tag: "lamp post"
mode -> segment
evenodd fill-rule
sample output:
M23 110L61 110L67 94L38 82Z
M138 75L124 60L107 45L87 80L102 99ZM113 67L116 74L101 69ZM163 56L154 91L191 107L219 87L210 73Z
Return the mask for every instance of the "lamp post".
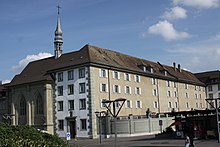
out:
M220 126L219 117L219 113L218 108L219 110L218 103L220 100L220 98L210 98L205 100L216 110L216 117L217 125L218 139L218 143L220 143L220 129L219 124ZM214 100L215 104L214 106L213 102Z
M101 112L96 111L95 113L97 118L99 119L99 133L100 145L101 143L101 136L102 132L101 125L101 120L102 114L106 115L106 112L105 111L101 111Z
M115 140L115 147L116 147L118 146L117 141L117 132L116 123L116 119L122 107L126 100L125 98L117 98L119 99L111 100L105 100L105 98L102 102L107 109L110 113L114 119L114 124ZM119 104L119 108L116 112L116 103L118 103L121 102L123 103L120 105ZM111 104L113 104L113 109L111 112Z

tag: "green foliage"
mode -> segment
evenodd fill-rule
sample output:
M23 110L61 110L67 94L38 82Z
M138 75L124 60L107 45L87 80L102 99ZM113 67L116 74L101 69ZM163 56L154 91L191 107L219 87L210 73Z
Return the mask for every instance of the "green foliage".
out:
M46 133L40 132L34 128L29 126L13 126L2 123L0 123L0 146L3 147L55 147L67 147L67 145L62 139L57 136Z

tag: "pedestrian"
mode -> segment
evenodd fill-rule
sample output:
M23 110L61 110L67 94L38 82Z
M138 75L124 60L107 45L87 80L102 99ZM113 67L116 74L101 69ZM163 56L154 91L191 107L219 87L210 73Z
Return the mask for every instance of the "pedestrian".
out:
M190 147L190 139L188 135L189 134L186 134L185 147Z

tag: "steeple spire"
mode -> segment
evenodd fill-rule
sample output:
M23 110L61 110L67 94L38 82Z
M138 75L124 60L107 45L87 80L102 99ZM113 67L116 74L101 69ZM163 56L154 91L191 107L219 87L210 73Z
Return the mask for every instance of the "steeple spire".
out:
M63 52L62 47L63 41L62 36L62 32L60 22L60 8L61 8L58 4L57 9L58 7L58 13L57 26L55 31L54 46L54 50L55 58L59 58L62 54L62 50Z

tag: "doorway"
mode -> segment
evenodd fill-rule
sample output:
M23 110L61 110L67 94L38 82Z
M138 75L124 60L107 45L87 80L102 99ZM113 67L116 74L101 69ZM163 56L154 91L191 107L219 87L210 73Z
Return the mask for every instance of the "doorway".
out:
M70 122L69 120L69 124L70 130L71 138L75 138L76 136L76 121L75 120L71 120Z

